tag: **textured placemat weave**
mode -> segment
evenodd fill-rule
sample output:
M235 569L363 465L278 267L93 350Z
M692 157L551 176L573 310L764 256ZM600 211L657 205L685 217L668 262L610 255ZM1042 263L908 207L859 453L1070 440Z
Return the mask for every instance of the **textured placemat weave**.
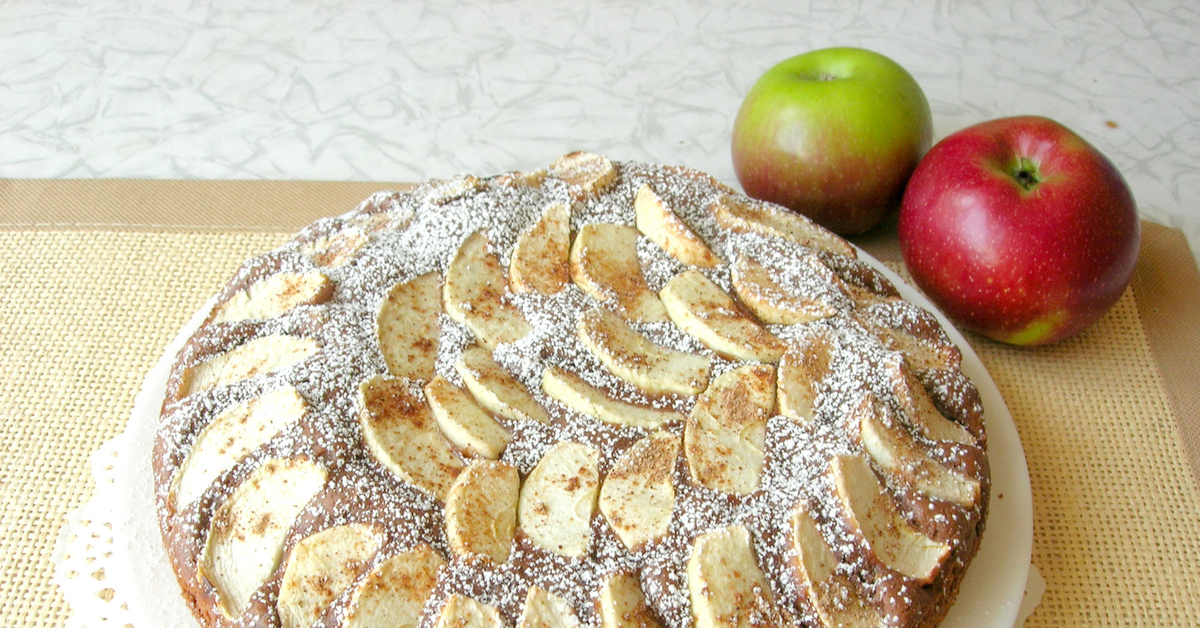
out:
M0 265L7 283L0 297L0 457L0 626L61 626L69 610L51 582L50 552L65 513L91 495L88 455L123 428L143 378L176 332L246 256L271 248L288 236L281 233L216 233L0 230ZM1035 516L1033 561L1047 581L1047 593L1027 626L1192 626L1200 615L1200 501L1182 445L1175 416L1131 291L1106 318L1084 335L1050 349L1021 350L970 337L1005 398L1020 432L1032 475Z
M0 627L61 626L69 613L61 594L51 583L51 552L65 514L91 496L89 456L97 447L123 430L144 377L175 334L246 256L274 247L284 239L284 234L159 234L149 233L0 231L0 262L5 284L0 294L0 522Z
M1176 420L1148 347L1132 292L1128 292L1114 310L1092 329L1058 347L1031 351L1009 347L974 336L971 340L1004 397L1016 423L1027 456L1033 492L1034 522L1033 561L1047 582L1047 594L1027 626L1191 626L1200 618L1200 501L1179 436Z
M1033 494L1034 520L1033 562L1046 581L1047 592L1026 626L1193 626L1200 617L1200 497L1179 434L1178 423L1151 353L1138 312L1136 293L1130 289L1106 317L1084 333L1053 347L1030 350L1012 347L975 335L966 335L1000 390L1017 426L1027 458Z

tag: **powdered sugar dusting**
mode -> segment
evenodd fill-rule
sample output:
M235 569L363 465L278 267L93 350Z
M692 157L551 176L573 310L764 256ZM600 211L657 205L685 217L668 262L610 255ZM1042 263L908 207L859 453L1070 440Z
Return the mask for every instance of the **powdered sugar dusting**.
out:
M485 179L467 176L428 182L409 192L379 192L352 212L312 224L279 250L247 262L217 299L222 300L273 272L321 269L337 287L328 303L299 306L272 320L205 324L180 355L170 389L178 391L186 369L257 336L283 334L316 339L321 352L299 364L181 399L167 396L156 451L159 516L181 580L203 604L213 601L213 591L196 573L212 514L252 471L273 458L310 458L329 472L327 485L298 518L284 548L285 560L251 606L246 624L277 625L271 606L289 547L303 537L334 525L365 521L387 540L375 561L427 543L448 560L420 624L431 627L442 602L456 592L498 608L510 623L519 617L527 590L535 584L567 600L586 627L600 626L597 595L606 577L616 573L637 573L650 606L667 627L682 628L694 625L685 567L696 535L735 524L747 527L777 607L802 626L817 618L795 574L796 550L789 538L790 514L799 506L810 513L838 562L836 569L894 625L914 625L943 610L949 596L974 551L985 515L982 506L960 510L892 486L889 495L917 529L954 545L953 564L933 589L909 581L879 562L852 526L833 490L829 463L837 455L862 455L857 428L848 418L867 392L901 413L886 370L899 350L879 340L878 329L899 330L936 353L950 343L921 309L893 298L893 288L852 260L808 249L773 235L722 230L710 215L710 202L731 191L702 174L683 169L634 163L616 164L615 178L602 178L604 162L592 161L578 179L516 173ZM806 324L766 326L773 335L795 346L819 334L830 339L830 363L816 384L815 417L807 424L776 415L767 421L764 466L758 490L741 497L694 484L682 448L672 476L676 494L669 535L632 550L623 546L600 511L594 511L590 551L584 559L568 559L538 547L518 529L510 559L499 566L479 556L453 556L446 539L441 501L390 474L363 446L358 387L361 381L386 372L375 329L378 306L394 285L434 271L443 277L460 244L474 232L486 234L489 250L507 268L516 242L552 202L571 206L571 233L590 223L634 225L633 197L645 184L726 263L700 272L736 299L732 265L746 255L768 270L778 287L777 299L810 299L831 305L833 314ZM500 459L527 476L555 443L572 440L597 449L602 479L622 453L649 430L609 424L566 407L542 392L543 373L552 366L564 369L617 401L688 414L697 401L694 395L647 393L611 372L578 338L579 317L599 304L572 283L554 294L518 293L493 285L530 325L530 332L515 342L497 345L492 356L547 412L549 423L497 418L513 437ZM167 498L174 474L188 454L197 432L223 410L285 385L295 386L309 406L305 415L221 475L199 500L176 512ZM987 482L981 403L971 383L953 366L918 373L941 411L980 438L979 446L922 443L938 461ZM746 363L718 356L672 322L629 322L648 341L670 349L710 357L712 379ZM465 385L455 366L464 349L477 342L468 328L442 313L434 372L458 386ZM641 235L636 256L648 287L655 293L687 267ZM342 595L326 617L341 622L351 595ZM683 421L672 421L661 428L682 438ZM412 396L422 400L421 381L412 381Z

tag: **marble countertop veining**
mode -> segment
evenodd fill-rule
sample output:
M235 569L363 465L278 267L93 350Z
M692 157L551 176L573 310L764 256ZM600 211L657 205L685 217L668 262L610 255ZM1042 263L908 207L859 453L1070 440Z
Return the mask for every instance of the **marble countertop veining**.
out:
M612 157L689 165L736 184L728 149L732 122L742 97L763 70L788 56L830 45L857 45L890 55L915 75L932 103L936 139L986 118L1039 113L1063 122L1108 154L1127 177L1144 217L1183 229L1200 252L1200 5L1191 0L1092 0L988 2L981 0L738 1L594 0L583 2L443 0L0 0L0 178L109 178L415 180L467 171L483 174L536 167L569 150L589 149Z

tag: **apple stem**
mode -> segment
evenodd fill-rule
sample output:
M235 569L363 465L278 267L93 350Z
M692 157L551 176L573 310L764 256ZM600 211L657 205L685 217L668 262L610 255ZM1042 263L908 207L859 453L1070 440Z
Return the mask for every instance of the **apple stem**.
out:
M1030 190L1039 183L1038 170L1036 163L1027 158L1023 157L1018 160L1016 171L1012 174L1019 184L1026 190Z

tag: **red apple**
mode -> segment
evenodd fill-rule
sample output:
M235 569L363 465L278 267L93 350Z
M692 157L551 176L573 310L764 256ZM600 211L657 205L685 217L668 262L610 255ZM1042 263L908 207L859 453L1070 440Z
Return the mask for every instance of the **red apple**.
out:
M1044 117L1023 116L993 120L958 131L935 145L922 160L908 183L901 206L898 228L902 257L916 283L946 315L962 326L1001 341L1019 345L1046 345L1077 333L1094 323L1120 298L1129 283L1140 246L1140 225L1134 199L1118 169L1088 142L1060 124Z
M898 206L906 181L933 139L929 103L917 82L903 67L884 55L858 48L827 48L806 53L781 62L762 75L744 98L733 127L732 156L738 180L748 195L788 207L841 234L852 234L867 231Z

